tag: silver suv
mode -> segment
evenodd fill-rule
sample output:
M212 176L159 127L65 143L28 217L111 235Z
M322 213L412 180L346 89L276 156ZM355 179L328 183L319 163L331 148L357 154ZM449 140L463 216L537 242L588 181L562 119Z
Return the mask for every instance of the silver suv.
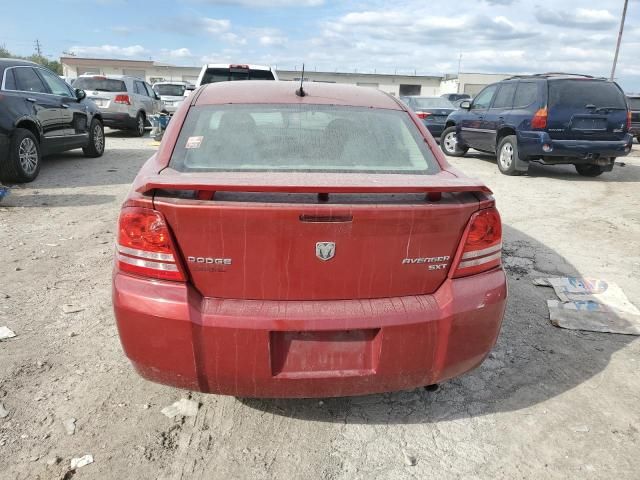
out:
M76 79L72 86L76 88L83 89L100 110L103 119L104 125L113 128L131 130L136 136L143 136L145 132L145 127L149 125L147 118L151 115L158 114L162 109L162 102L149 84L142 80L131 76L117 75L82 75Z

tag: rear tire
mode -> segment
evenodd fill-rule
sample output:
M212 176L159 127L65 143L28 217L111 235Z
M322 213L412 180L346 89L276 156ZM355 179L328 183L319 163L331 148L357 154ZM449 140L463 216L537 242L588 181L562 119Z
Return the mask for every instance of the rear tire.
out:
M604 171L602 167L598 165L588 164L574 164L576 170L581 176L590 177L596 177L602 174Z
M133 134L138 137L140 137L144 136L145 132L145 125L146 117L144 113L143 112L139 112L136 117L136 125L133 131Z
M89 141L87 146L83 148L83 152L86 157L95 158L102 156L104 152L105 146L104 128L100 120L94 118L90 124L89 135Z
M35 135L29 130L21 128L16 128L11 138L8 155L0 158L0 181L7 183L25 183L33 181L38 175L41 164L41 153L39 143Z
M516 165L519 153L518 151L517 138L515 135L508 135L501 139L497 151L497 164L500 171L502 174L510 176L518 176L527 173L516 169Z
M468 151L468 147L460 147L457 140L457 132L455 126L451 126L444 130L440 138L440 145L441 149L446 155L454 157L461 157L465 155Z

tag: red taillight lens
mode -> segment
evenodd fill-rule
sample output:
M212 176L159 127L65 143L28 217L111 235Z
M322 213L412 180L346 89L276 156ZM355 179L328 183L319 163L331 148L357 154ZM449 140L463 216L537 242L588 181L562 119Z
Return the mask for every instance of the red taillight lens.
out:
M125 94L120 94L115 96L114 103L116 103L130 105L131 105L131 101L129 96Z
M426 112L425 112L417 112L416 114L418 118L423 119L425 119L433 114Z
M547 126L548 111L546 107L538 110L535 114L532 120L531 124L533 129L545 129Z
M453 275L455 279L483 272L501 265L502 233L501 219L495 207L475 213L472 217L463 238L464 245L462 254Z
M631 111L628 111L627 114L627 131L631 130L632 124L632 115Z
M185 281L185 277L179 269L171 237L164 218L159 212L150 209L135 207L124 207L120 215L117 248L117 263L120 270L142 276L166 280Z

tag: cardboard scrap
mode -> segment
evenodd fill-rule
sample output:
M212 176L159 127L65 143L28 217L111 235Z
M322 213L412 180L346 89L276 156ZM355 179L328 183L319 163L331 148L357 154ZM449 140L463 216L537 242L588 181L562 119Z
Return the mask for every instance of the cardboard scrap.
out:
M640 335L640 310L630 302L622 290L617 284L600 279L573 277L557 277L559 278L535 279L533 283L539 286L547 286L553 288L559 300L551 300L547 302L550 314L550 320L556 326L568 329L634 335Z

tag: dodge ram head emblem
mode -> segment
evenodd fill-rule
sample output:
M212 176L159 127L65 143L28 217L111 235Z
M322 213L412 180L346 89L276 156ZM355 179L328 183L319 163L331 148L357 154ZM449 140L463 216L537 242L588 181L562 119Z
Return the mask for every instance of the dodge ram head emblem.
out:
M335 242L316 242L316 255L319 259L323 261L327 261L333 258L335 254Z

